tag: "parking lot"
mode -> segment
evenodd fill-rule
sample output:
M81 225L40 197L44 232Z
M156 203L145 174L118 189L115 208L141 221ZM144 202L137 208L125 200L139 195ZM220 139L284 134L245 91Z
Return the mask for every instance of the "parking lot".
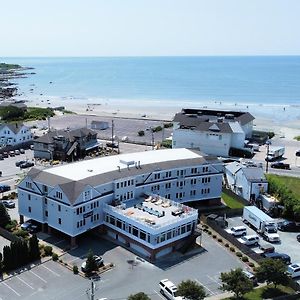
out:
M295 262L300 263L300 243L296 241L296 236L300 233L294 232L284 232L278 231L281 241L280 243L275 243L271 244L275 247L276 252L288 254L291 258L291 261L295 263ZM231 218L227 219L228 221L228 228L235 226L245 226L247 229L247 235L258 234L254 230L242 222L242 217L234 217L236 218ZM259 248L257 247L251 247L254 250ZM277 223L278 221L279 223L280 219L275 219ZM260 235L260 241L263 241L263 239Z

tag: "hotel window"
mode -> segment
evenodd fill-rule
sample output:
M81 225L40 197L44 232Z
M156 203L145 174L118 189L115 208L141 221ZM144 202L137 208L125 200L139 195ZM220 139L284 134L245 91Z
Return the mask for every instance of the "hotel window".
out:
M48 217L48 211L46 209L45 213L45 217Z
M47 205L47 198L45 198L44 201L45 205Z
M155 180L160 179L160 173L156 173L155 175L154 173L154 178Z
M62 199L62 193L58 191L56 191L56 198Z
M58 224L61 224L61 218L58 218Z
M132 234L137 237L138 237L138 229L135 227L133 227L132 230Z
M196 174L197 172L197 168L191 168L191 172L192 174Z
M144 231L140 231L140 239L145 240L146 240L146 233Z
M119 181L116 185L117 190L119 187Z
M31 196L32 195L28 194L28 200L31 200Z
M191 190L190 192L190 196L195 196L196 194L196 190Z
M61 205L58 205L58 211L61 211Z
M44 185L43 186L43 193L46 194L48 193L48 187Z
M32 189L32 183L30 182L26 182L25 186L26 184L26 188Z
M171 183L169 182L170 183L166 183L165 186L166 189L170 189L171 187Z
M87 191L85 191L84 194L84 199L85 201L90 200L91 196L91 194L89 190Z
M167 171L166 174L167 179L168 178L171 177L171 171Z
M121 184L121 188L123 188L123 182L121 182L120 186Z
M28 212L31 213L31 207L29 205L28 210Z

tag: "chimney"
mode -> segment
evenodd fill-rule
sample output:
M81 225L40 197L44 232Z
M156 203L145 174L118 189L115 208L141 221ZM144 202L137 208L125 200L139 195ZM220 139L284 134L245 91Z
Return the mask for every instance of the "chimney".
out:
M140 161L138 161L138 167L141 169Z

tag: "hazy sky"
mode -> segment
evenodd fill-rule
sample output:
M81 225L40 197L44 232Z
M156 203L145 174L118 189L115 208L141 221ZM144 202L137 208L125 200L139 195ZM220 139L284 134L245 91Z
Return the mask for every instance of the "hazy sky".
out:
M129 56L182 55L300 55L300 0L25 0L0 0L1 15L0 20L0 56Z

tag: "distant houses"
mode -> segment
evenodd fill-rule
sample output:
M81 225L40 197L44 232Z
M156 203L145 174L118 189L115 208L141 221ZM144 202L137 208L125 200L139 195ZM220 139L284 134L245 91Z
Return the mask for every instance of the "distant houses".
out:
M182 111L176 114L173 120L173 129L172 148L180 148L184 147L189 148L198 148L203 152L210 155L225 156L230 156L230 149L244 149L245 139L251 138L253 130L253 122L254 118L249 112L226 111L202 109L182 109Z
M252 203L256 201L258 197L268 191L268 182L261 167L255 165L250 163L245 163L233 162L226 165L224 170L225 176L225 180L227 187L239 196L247 200Z
M21 144L29 143L33 140L33 136L29 127L24 125L25 124L13 123L8 123L6 124L1 124L0 127L0 143L2 147L11 146L15 146Z
M97 140L97 133L91 129L83 128L72 130L59 130L51 131L35 140L34 143L34 158L43 158L51 160L55 159L64 160L62 161L71 160L75 160L84 157L88 152L93 150L99 147L99 144Z

